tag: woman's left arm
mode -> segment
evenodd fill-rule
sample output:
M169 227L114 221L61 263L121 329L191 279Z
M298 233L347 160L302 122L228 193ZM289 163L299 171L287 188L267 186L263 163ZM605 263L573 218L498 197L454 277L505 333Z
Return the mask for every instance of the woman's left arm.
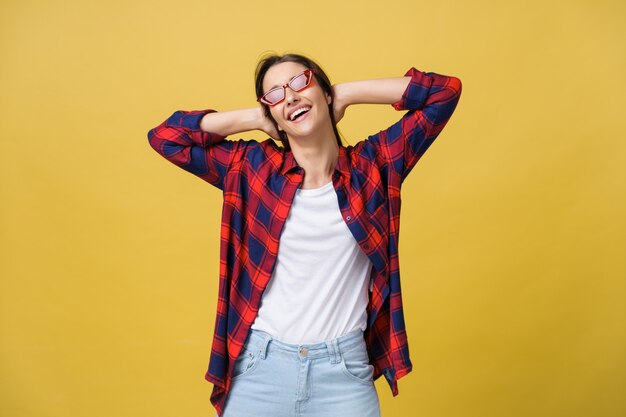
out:
M391 78L357 81L347 82L334 85L333 88L335 96L334 107L336 123L344 117L343 116L347 107L354 104L391 104L400 101L412 77L397 77Z
M335 96L334 109L336 121L341 120L348 106L354 104L392 104L396 110L409 110L399 121L387 129L369 137L365 145L375 146L378 152L400 175L403 180L445 126L455 109L460 97L462 87L460 79L431 72L423 72L412 68L402 77L350 82L338 84L333 87Z

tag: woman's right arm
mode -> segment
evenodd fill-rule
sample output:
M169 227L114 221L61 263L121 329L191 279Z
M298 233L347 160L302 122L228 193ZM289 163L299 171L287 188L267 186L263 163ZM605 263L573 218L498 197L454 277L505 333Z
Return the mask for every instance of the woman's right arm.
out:
M208 132L212 132L225 137L226 136L247 131L255 130L259 130L263 131L272 137L278 140L278 135L270 121L264 115L262 107L235 110L223 112L214 112L206 114L202 119L200 126L203 131Z
M274 133L272 124L263 114L263 110L260 106L256 108L218 112L214 110L177 111L161 124L148 132L148 139L151 147L167 160L221 189L224 187L224 179L232 161L241 159L249 141L241 140L233 141L225 140L226 136L252 130L261 130L273 137Z

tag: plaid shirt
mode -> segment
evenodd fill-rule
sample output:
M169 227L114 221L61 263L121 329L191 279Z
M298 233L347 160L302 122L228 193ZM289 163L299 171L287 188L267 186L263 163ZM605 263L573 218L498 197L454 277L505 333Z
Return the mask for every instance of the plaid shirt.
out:
M252 140L225 140L224 136L200 130L200 121L205 114L214 110L178 111L147 134L150 145L167 160L192 173L223 191L221 233L219 295L211 355L205 378L215 385L210 400L220 415L231 384L232 365L242 348L258 312L263 292L272 275L277 256L281 232L297 190L303 182L304 170L297 163L291 151L286 151L271 139L260 142ZM370 360L374 368L374 380L384 375L395 397L398 393L397 380L412 371L403 314L399 268L398 245L402 182L442 130L455 109L461 93L460 79L411 69L405 75L412 77L400 101L392 105L397 110L408 110L403 117L389 128L351 146L339 147L338 161L332 179L337 195L342 217L356 240L373 265L371 278L372 290L369 294L367 327L364 334Z

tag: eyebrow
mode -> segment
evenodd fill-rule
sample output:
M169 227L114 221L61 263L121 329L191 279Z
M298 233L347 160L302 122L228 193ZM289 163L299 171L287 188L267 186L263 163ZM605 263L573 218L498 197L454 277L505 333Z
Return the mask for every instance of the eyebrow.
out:
M268 90L268 91L277 87L282 87L284 84L275 84L271 86ZM286 84L293 79L293 77L291 77L287 82L287 83L284 83Z
M306 71L306 69L294 75L290 78L289 79L286 84L288 83L296 77L300 75ZM272 86L266 91L269 91L277 87L281 87L285 84L276 84Z

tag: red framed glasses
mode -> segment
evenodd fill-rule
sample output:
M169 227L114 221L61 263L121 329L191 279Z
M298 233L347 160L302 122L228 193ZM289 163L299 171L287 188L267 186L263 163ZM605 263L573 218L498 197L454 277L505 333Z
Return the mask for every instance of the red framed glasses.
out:
M273 88L257 99L260 102L272 106L276 105L284 100L286 96L285 90L288 87L297 92L301 91L310 85L313 78L314 69L310 68L295 76L287 83L282 86Z

